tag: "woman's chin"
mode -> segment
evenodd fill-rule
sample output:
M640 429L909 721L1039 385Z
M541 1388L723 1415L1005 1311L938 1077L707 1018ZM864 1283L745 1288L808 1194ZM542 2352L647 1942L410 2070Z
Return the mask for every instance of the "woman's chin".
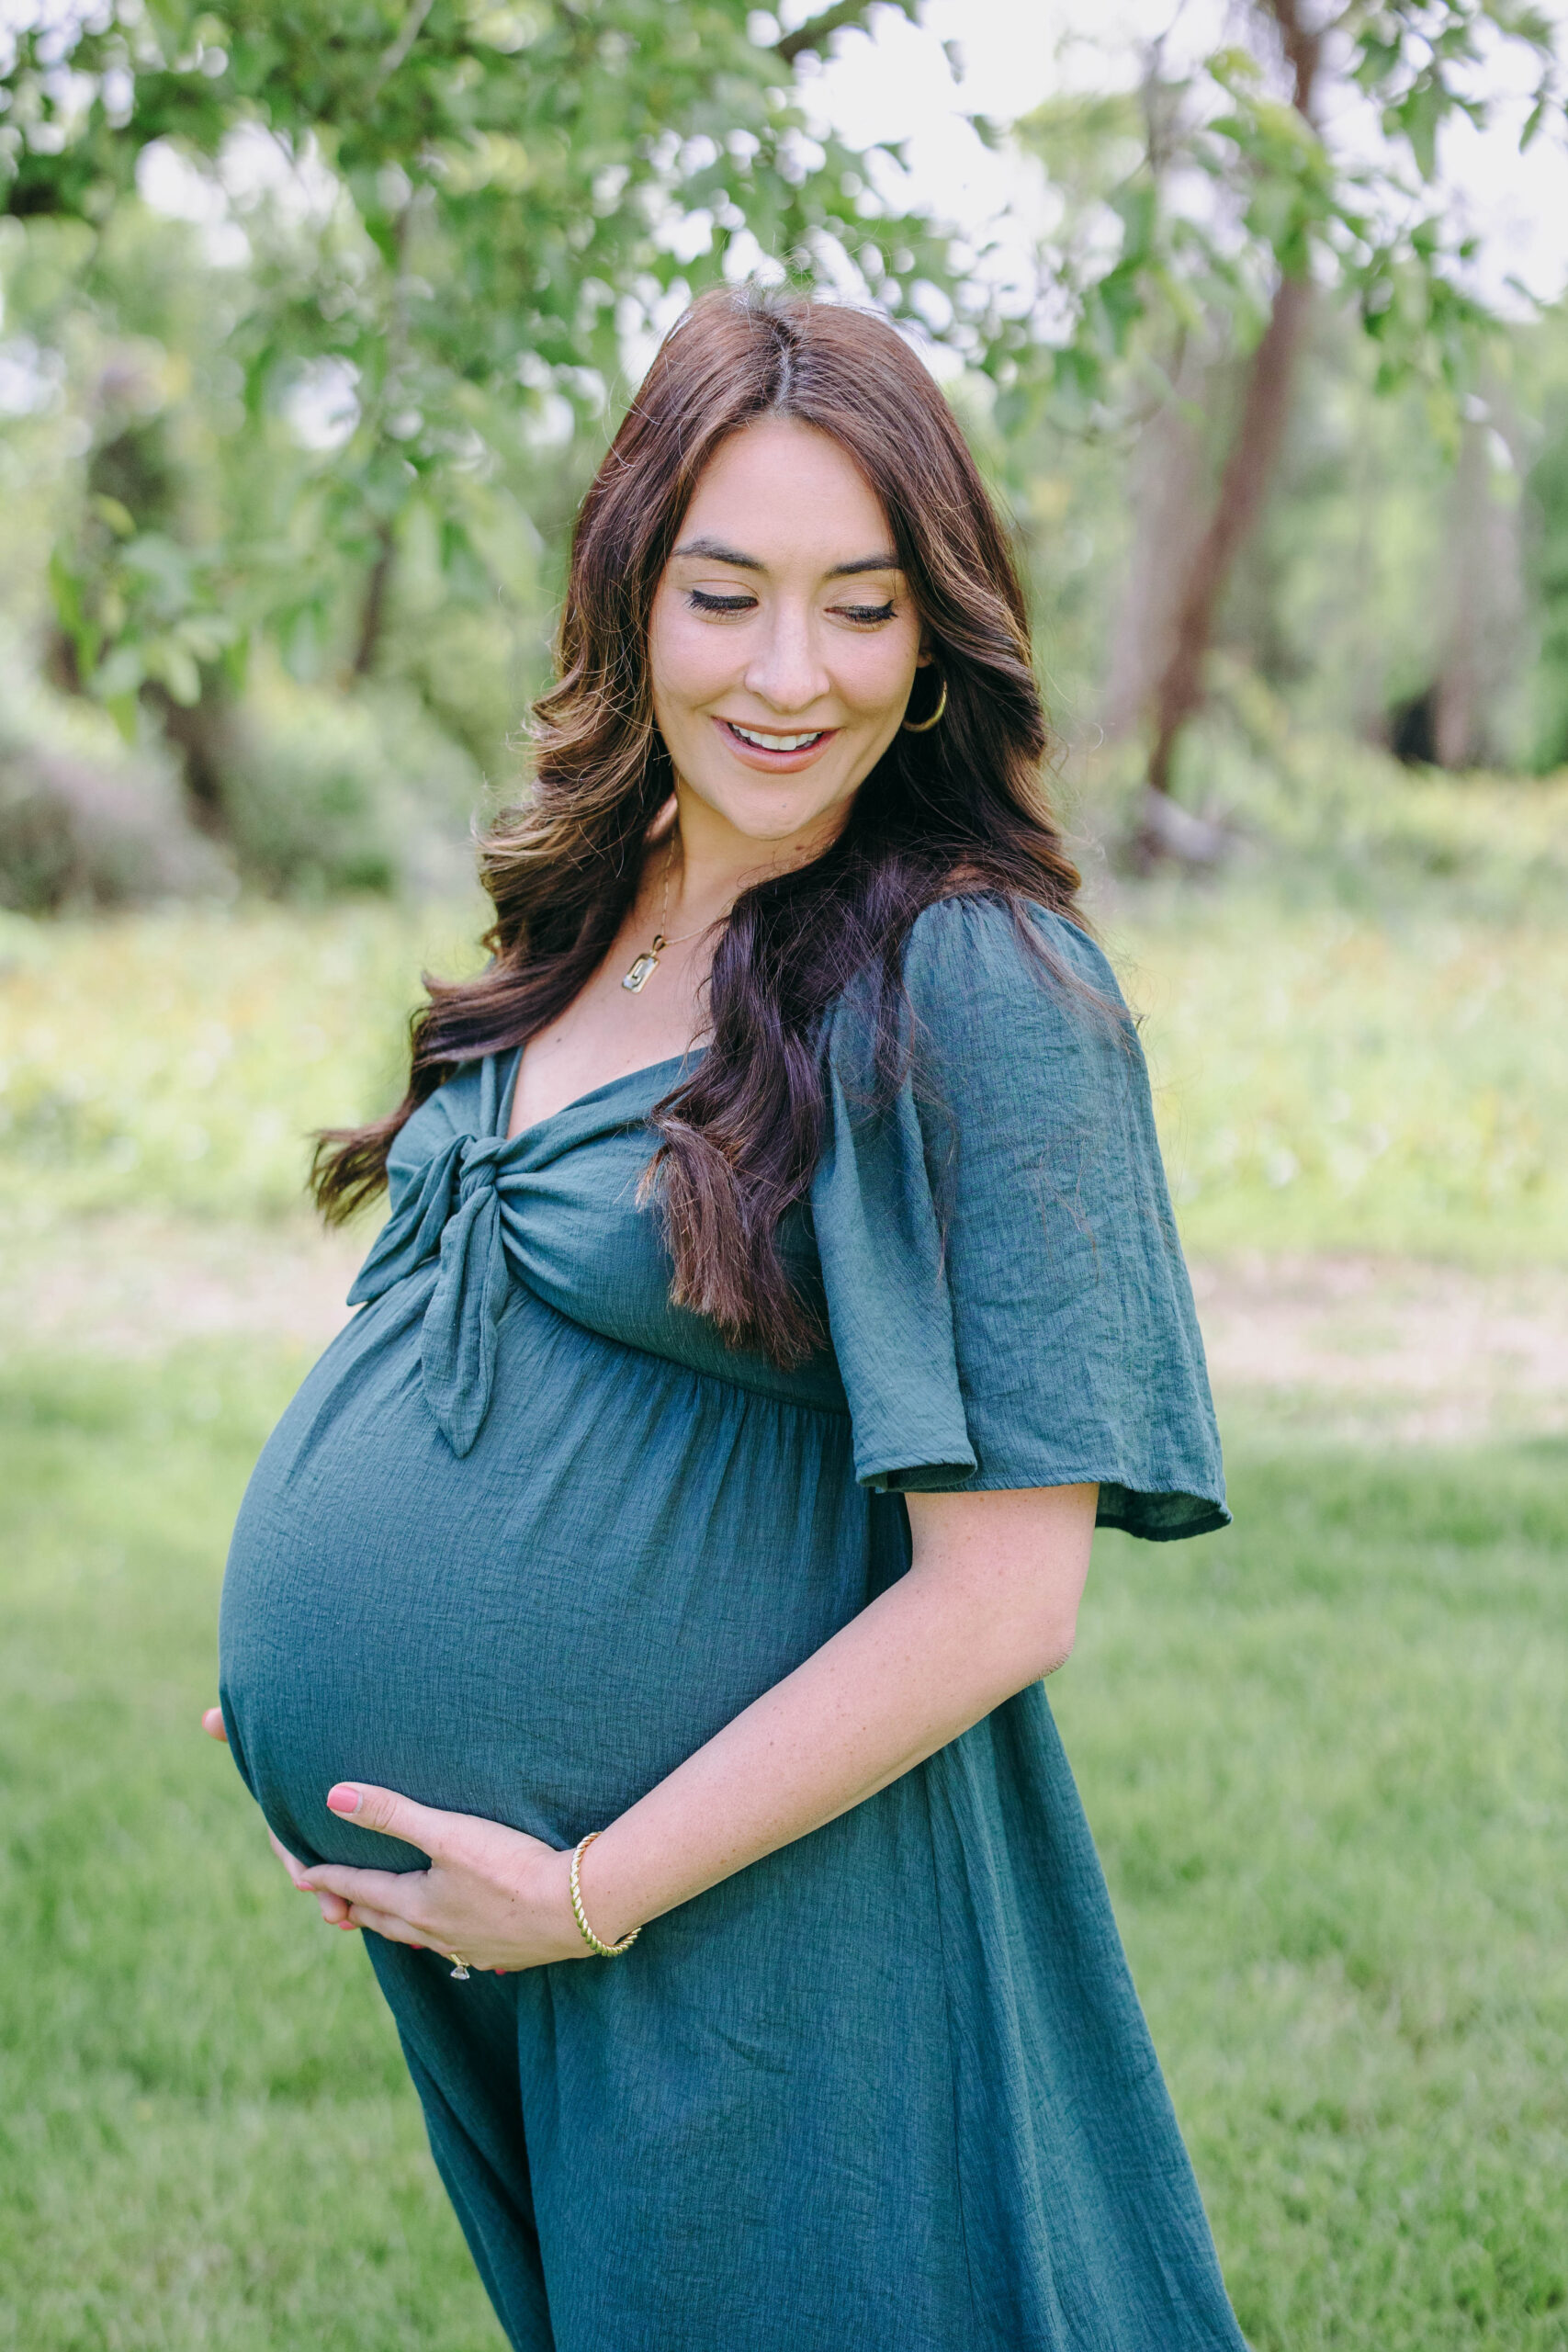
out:
M686 779L690 789L713 815L725 822L738 836L764 852L786 848L819 831L823 848L840 831L852 802L854 786L823 790L812 775L813 790L791 790L794 777L748 774L707 780Z

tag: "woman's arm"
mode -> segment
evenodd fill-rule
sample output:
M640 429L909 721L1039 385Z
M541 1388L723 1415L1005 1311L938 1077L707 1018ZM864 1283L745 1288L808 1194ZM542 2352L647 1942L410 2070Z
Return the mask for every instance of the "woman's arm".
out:
M1083 1486L1018 1492L915 1495L908 1498L913 1542L912 1568L783 1681L774 1686L609 1826L583 1859L580 1880L589 1919L608 1941L845 1813L939 1749L1016 1691L1062 1665L1071 1652L1089 1555L1098 1489Z
M1013 1492L909 1496L912 1567L840 1632L604 1830L581 1865L581 1899L595 1933L609 1942L835 1818L908 1770L1070 1654L1093 1532L1098 1489L1085 1485ZM397 1940L459 1951L479 1967L512 1969L587 1955L570 1911L565 1854L503 1826L420 1806L396 1793L354 1784L333 1790L328 1802L363 1826L402 1837L432 1855L432 1870L406 1874L319 1865L296 1876L335 1924L368 1927Z

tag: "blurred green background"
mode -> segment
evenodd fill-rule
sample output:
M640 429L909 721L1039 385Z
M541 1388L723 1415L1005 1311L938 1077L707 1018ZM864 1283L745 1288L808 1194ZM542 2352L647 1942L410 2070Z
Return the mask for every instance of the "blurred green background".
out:
M723 0L196 8L104 4L6 14L0 71L0 1743L8 1966L0 1974L0 2345L25 2352L497 2346L360 1951L300 1915L226 1758L199 1737L228 1525L269 1423L331 1329L371 1227L322 1238L300 1204L308 1133L387 1104L422 970L472 967L480 923L469 828L526 782L526 707L546 678L570 516L660 330L702 284L756 274L881 304L929 355L1014 524L1060 737L1056 786L1099 926L1140 1016L1228 1442L1236 1527L1175 1549L1101 1540L1077 1656L1052 1687L1247 2334L1269 2352L1568 2346L1568 1771L1560 1723L1568 1661L1568 316L1549 220L1522 290L1499 197L1563 153L1556 17L1444 0L1318 16L1277 0L1222 12L1022 8L1002 0L753 11Z

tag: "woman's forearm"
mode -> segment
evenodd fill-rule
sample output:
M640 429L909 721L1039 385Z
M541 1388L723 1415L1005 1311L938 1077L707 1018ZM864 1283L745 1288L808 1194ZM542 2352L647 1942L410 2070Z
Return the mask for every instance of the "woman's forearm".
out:
M1029 1682L1057 1667L1069 1653L1092 1535L1097 1489L1083 1486L1009 1494L909 1498L915 1542L912 1568L777 1686L769 1690L604 1830L581 1862L583 1903L597 1933L609 1941L835 1818L919 1763Z

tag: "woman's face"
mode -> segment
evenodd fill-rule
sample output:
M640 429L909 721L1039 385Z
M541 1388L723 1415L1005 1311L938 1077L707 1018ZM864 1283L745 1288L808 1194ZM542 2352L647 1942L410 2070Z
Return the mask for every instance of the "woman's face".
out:
M852 797L898 730L922 653L921 630L880 503L849 457L829 435L793 420L762 419L725 442L702 474L655 597L649 634L654 715L682 786L750 842L826 844L844 823Z

